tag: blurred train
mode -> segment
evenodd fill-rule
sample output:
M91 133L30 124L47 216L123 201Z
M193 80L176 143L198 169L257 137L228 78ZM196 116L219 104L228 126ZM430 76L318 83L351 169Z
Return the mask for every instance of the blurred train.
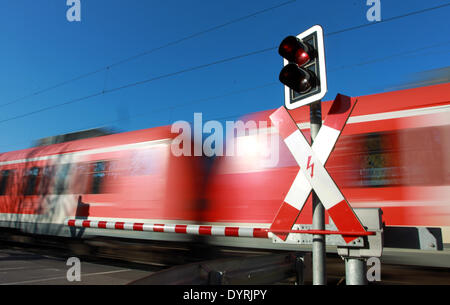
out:
M174 156L170 146L177 135L167 126L53 144L0 154L0 227L18 228L24 232L72 237L109 236L168 241L182 241L191 238L182 234L86 228L68 228L63 222L70 218L92 220L172 224L200 224L269 228L298 171L298 166L285 145L278 137L270 137L270 141L260 142L261 134L278 134L268 119L273 109L245 116L242 121L266 122L266 127L258 127L258 136L250 131L232 139L245 148L239 155L210 157ZM444 244L450 241L450 83L358 97L358 101L327 163L326 167L352 207L380 207L383 211L383 220L387 226L412 227L434 227L442 229ZM232 237L210 237L211 244L244 247L279 248L292 249L289 245L273 245L270 240ZM290 111L303 133L309 136L309 106ZM312 211L309 200L296 222L303 224L311 223ZM332 102L322 102L322 112L324 118ZM276 141L277 151L271 150Z

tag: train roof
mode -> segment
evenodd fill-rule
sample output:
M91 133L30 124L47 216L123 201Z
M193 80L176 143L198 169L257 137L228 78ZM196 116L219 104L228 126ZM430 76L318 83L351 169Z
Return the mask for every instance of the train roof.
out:
M159 140L163 139L174 138L176 134L171 133L171 126L162 126L146 129L133 131L114 134L72 141L44 146L35 147L14 151L2 153L0 155L0 162L2 161L33 158L39 156L45 156L68 153L107 147L143 142Z
M352 116L366 115L378 113L446 105L450 103L450 83L435 85L375 94L357 97L358 101L353 111ZM2 161L32 158L38 156L43 156L75 152L99 148L143 142L164 139L174 138L177 134L171 133L171 125L120 133L50 145L30 148L11 152L0 153L0 162ZM290 111L290 112L295 121L309 122L309 107L301 107ZM243 117L242 120L268 121L269 116L275 109L253 113ZM331 106L331 101L322 102L322 113L326 114Z
M351 115L352 116L357 116L374 114L382 112L390 112L446 105L450 103L450 83L395 91L381 93L362 96L357 97L357 103ZM300 107L289 111L294 120L298 122L309 122L310 116L309 111L309 107ZM244 115L243 120L268 121L270 122L269 117L275 109L253 113L245 116ZM332 101L326 101L322 103L322 111L323 117L329 111Z

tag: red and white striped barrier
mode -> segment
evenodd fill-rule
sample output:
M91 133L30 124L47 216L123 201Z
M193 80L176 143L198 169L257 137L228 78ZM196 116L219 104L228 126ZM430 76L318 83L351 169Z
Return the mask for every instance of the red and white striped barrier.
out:
M112 229L119 230L142 231L152 232L175 233L200 235L221 236L242 237L265 238L269 238L269 229L265 228L239 227L214 226L208 225L193 225L171 224L161 224L139 223L125 222L103 221L84 220L76 219L69 219L65 221L65 225L72 227L87 228Z
M75 219L67 219L64 224L70 227L119 230L142 231L168 233L175 233L199 235L219 236L240 237L263 238L272 238L272 234L283 233L285 234L290 233L311 234L334 235L363 236L374 235L376 232L357 231L359 232L351 231L347 232L343 231L317 230L273 230L266 228L240 227L213 226L207 225L161 224L104 221L99 221Z
M279 108L269 118L278 129L281 136L296 160L300 168L299 172L296 177L270 228L274 232L288 231L292 228L312 189L314 190L327 211L334 221L339 231L352 232L365 232L365 230L337 186L334 182L324 166L357 100L338 94L314 142L311 147L293 119L284 107ZM284 241L288 235L281 233L274 233ZM346 242L351 242L356 237L343 236Z

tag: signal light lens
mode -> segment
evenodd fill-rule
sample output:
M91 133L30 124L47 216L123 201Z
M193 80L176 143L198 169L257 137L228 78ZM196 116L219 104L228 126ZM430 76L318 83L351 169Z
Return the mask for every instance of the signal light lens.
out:
M309 70L301 69L297 65L293 64L288 64L280 71L279 79L282 83L298 93L306 93L310 91L315 85L315 79L313 75Z
M308 53L303 50L300 49L296 51L295 58L295 63L300 66L302 66L310 61L310 57Z
M280 55L289 61L295 63L300 66L303 66L311 60L311 56L309 53L309 49L308 45L300 41L297 37L293 36L287 36L281 43L278 51Z

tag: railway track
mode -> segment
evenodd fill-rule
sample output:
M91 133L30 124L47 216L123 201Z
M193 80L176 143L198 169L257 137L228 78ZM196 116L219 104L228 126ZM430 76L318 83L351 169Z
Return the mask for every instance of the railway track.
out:
M302 281L307 285L312 284L311 278L310 263L306 255L305 268L302 279L299 279L297 253L291 252L214 247L199 243L191 244L159 242L153 242L103 237L85 240L70 239L29 235L12 230L1 230L0 235L1 248L10 250L27 252L48 257L67 258L73 256L79 257L83 262L151 272L150 277L147 273L141 278L130 280L131 284L139 285L164 284L198 284L202 285L255 284L282 284L293 285ZM401 261L401 257L396 257L396 261L390 257L381 263L381 281L369 283L369 285L450 285L450 268L401 264L391 262ZM328 285L345 285L345 266L341 258L335 254L327 254L327 279Z

